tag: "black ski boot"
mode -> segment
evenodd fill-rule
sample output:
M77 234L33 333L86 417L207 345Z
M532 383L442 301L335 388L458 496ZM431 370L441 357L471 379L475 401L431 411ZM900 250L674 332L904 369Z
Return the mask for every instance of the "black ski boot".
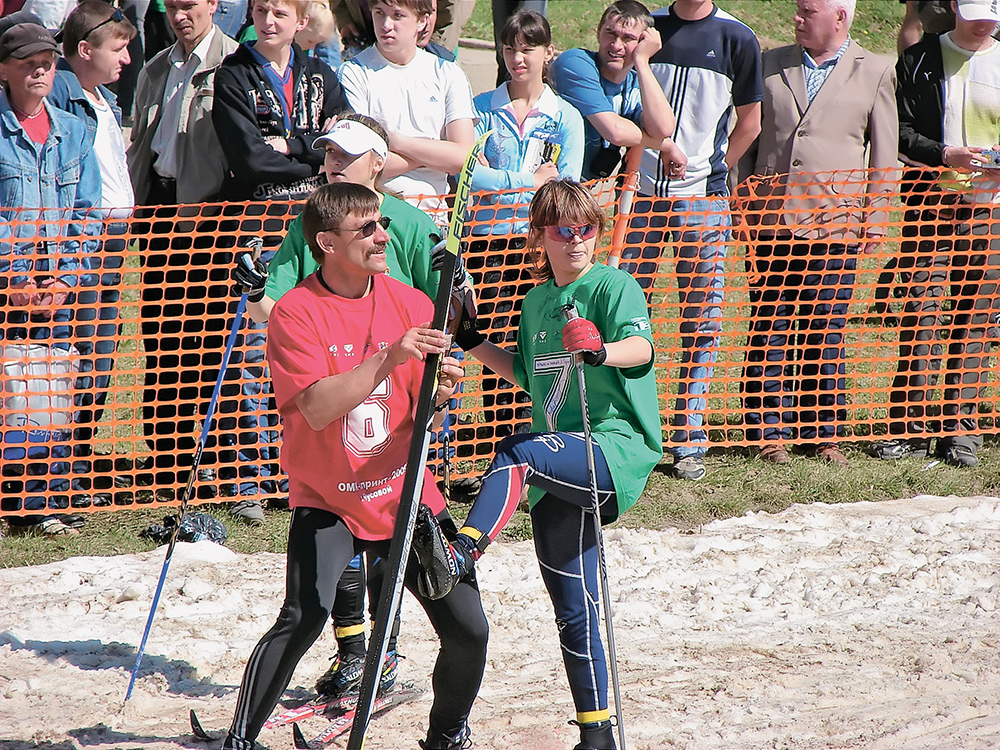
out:
M418 589L423 596L435 600L443 598L464 578L471 573L474 568L475 542L465 535L459 534L453 543L449 543L439 521L426 505L421 504L418 510L417 521L414 531L412 547L420 564L418 575Z
M581 741L572 750L616 750L611 720L606 720L601 722L589 723L581 723L574 721L568 722L580 727Z
M421 750L466 750L472 747L471 732L467 724L463 724L460 730L455 735L447 735L437 731L432 728L428 730L428 735L426 740L417 742Z
M315 687L318 694L332 698L341 698L358 692L363 673L365 654L346 654L343 658L337 657L331 667L318 680Z

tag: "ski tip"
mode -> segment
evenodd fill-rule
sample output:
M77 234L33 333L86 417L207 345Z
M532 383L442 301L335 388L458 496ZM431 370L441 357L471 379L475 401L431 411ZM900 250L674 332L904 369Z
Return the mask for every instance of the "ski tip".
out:
M190 709L189 716L192 733L198 740L209 741L213 739L209 733L204 729L194 709Z
M297 722L292 724L293 738L294 746L302 750L306 750L311 746L303 734Z

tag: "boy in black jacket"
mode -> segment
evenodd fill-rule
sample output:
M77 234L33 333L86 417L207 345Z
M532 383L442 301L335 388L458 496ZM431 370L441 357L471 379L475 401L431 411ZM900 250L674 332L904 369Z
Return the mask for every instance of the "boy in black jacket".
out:
M213 120L227 159L229 171L220 196L227 200L260 200L304 197L322 182L318 172L324 160L324 152L311 148L315 139L330 127L334 116L349 109L336 75L325 63L307 56L294 42L294 36L308 23L307 0L254 0L251 12L258 40L245 43L224 61L216 75Z

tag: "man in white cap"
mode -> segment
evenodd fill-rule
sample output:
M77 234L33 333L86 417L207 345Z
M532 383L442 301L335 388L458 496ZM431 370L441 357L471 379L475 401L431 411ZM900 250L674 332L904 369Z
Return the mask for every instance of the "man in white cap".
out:
M432 270L431 249L436 245L438 228L428 215L406 202L389 194L381 194L380 214L389 221L384 228L389 238L386 248L387 275L421 291L433 299L437 289L439 274ZM330 131L316 140L314 146L325 150L323 171L329 183L357 183L374 190L389 153L385 131L377 121L365 115L348 114L341 117ZM252 262L246 254L238 259L233 278L249 291L247 310L256 322L266 322L277 300L316 271L319 266L307 245L300 214L290 225L281 246L267 265L260 261ZM357 691L365 656L364 622L365 571L359 559L354 559L339 582L333 617L339 652L333 666L317 683L318 692L332 696ZM395 677L394 645L397 621L383 674L382 689L388 689ZM245 508L253 500L245 499L239 505L241 514L255 511L263 517L259 502L256 509Z
M940 432L935 453L951 466L972 467L978 464L977 451L982 443L976 417L979 398L991 371L989 353L997 337L996 322L1000 307L996 294L1000 273L1000 241L990 235L1000 216L1000 173L987 151L1000 151L1000 44L993 37L1000 19L1000 0L957 0L955 29L939 36L927 36L904 52L897 65L900 153L909 168L903 174L903 192L906 202L898 267L907 298L900 324L900 354L890 400L890 433L894 439L873 446L873 455L885 459L928 455L930 434ZM936 419L927 419L930 403L944 371L943 404ZM950 296L949 324L942 316L942 306ZM948 340L946 359L941 355L942 339Z
M329 183L352 182L374 189L389 154L386 132L378 121L365 115L349 114L341 117L331 131L317 139L313 147L325 149L323 171ZM433 298L436 293L439 274L432 272L430 252L437 241L438 226L424 212L391 195L382 194L381 215L390 219L387 229L390 238L387 250L388 275L424 292ZM247 308L249 314L256 322L265 322L274 304L283 294L302 281L318 267L306 245L299 216L291 224L281 245L265 269L259 263L252 273L247 262L237 263L238 280L250 289Z

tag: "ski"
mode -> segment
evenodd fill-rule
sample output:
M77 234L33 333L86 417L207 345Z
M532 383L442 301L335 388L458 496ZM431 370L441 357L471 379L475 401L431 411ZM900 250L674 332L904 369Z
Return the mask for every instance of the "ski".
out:
M329 726L325 729L312 740L307 740L299 727L298 723L293 723L293 741L296 748L320 748L328 745L338 737L351 728L355 718L357 707L356 703L352 708L347 709L342 715L332 718ZM378 715L390 709L408 702L421 695L423 691L413 686L404 685L377 698L373 708L373 715Z
M345 711L354 707L357 701L357 695L348 695L337 698L331 698L320 696L295 708L290 709L268 719L262 728L267 729L286 726L300 720L314 716Z
M204 729L194 709L190 709L189 717L192 733L196 739L205 742L210 742L218 738Z
M376 613L375 623L370 639L359 696L358 708L354 714L347 750L362 750L366 731L375 706L382 664L386 654L389 632L402 598L404 573L409 555L421 496L434 412L434 399L441 356L433 353L426 358L414 419L414 434L409 451L400 504L391 540L389 555L385 562L385 576ZM446 251L434 307L433 328L445 330L452 293L454 278L471 190L471 177L481 150L491 132L487 132L478 139L469 151L459 176L446 245Z

